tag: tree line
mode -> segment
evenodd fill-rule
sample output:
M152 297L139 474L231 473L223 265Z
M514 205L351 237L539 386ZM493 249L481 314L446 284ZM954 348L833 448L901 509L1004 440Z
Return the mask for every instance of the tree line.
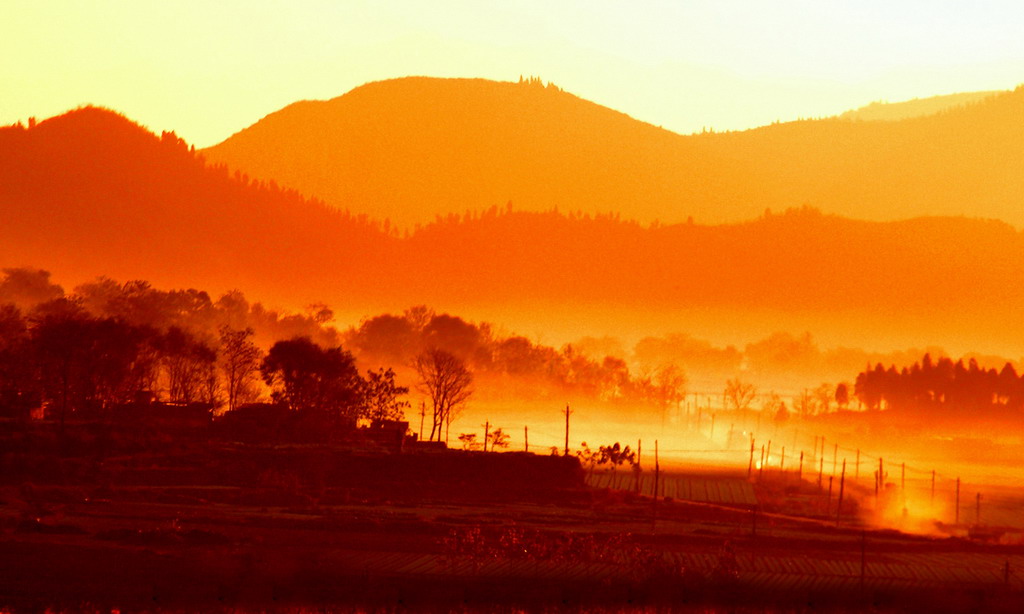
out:
M1001 413L1018 412L1024 408L1024 379L1008 361L1000 370L980 367L976 358L971 358L965 363L962 358L955 362L949 357L932 358L929 353L920 360L898 370L893 364L886 369L880 362L873 367L869 365L857 375L854 387L855 396L870 410L889 409L901 409L960 414L967 412Z
M399 314L383 314L368 319L343 334L343 342L368 364L411 365L426 348L441 348L461 360L481 379L524 399L564 399L566 395L605 401L642 404L663 409L677 405L686 395L687 377L683 369L672 362L640 373L631 372L626 360L611 355L596 359L570 344L557 348L533 342L522 335L499 335L489 323L473 323L453 315L435 312L424 306L415 306Z
M14 304L0 305L0 404L7 415L18 416L40 406L48 407L56 418L63 420L72 413L92 417L107 416L114 407L152 398L175 404L200 403L232 410L259 397L259 379L269 386L274 400L297 410L321 409L328 404L350 408L365 406L368 417L393 416L394 408L378 398L389 390L395 391L393 370L379 370L361 378L351 355L338 348L323 349L305 336L275 343L266 356L252 341L252 328L236 330L224 324L215 338L207 338L174 325L164 328L133 324L121 318L90 315L74 299L60 298L42 304L24 316Z
M687 379L682 369L672 364L632 374L624 359L608 356L598 360L568 344L557 350L516 335L498 335L488 323L475 323L418 305L399 315L386 314L372 317L343 332L330 325L334 315L326 305L312 304L301 314L280 313L250 302L237 289L215 298L198 289L161 290L140 279L121 283L103 277L67 292L51 280L48 271L9 268L0 279L0 305L4 306L0 345L3 363L1 405L13 416L43 405L54 415L101 413L146 396L165 403L204 403L223 413L255 401L271 401L303 412L316 412L329 405L347 417L389 418L401 415L401 408L380 399L409 388L395 381L405 377L431 404L430 437L439 438L457 416L476 380L520 398L584 398L646 404L667 412L685 396Z
M239 292L229 292L215 302L204 292L193 290L160 291L139 280L122 284L103 279L81 286L69 295L50 281L48 272L28 269L5 269L0 285L0 415L20 418L41 407L62 423L70 416L107 419L117 407L141 403L202 404L213 410L229 411L269 396L272 401L299 412L332 413L344 418L399 419L406 404L398 399L409 390L396 384L394 370L381 368L360 374L352 355L338 346L338 332L323 325L331 316L324 306L314 306L306 316L280 315L257 304L251 306ZM249 323L259 326L264 336L283 336L265 352L256 343L257 333Z

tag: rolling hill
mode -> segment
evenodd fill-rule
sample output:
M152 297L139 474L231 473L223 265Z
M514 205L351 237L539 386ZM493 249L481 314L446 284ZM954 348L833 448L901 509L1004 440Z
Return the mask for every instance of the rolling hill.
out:
M358 254L365 258L386 242L381 227L365 219L359 219L271 183L254 182L238 172L231 176L225 167L209 165L172 132L155 135L113 111L88 106L47 120L29 128L14 126L0 129L0 261L5 266L33 265L51 269L62 278L83 281L102 274L122 279L145 278L152 271L161 285L212 284L212 288L262 287L280 298L279 287L268 287L263 280L300 274L329 262L342 269ZM289 298L296 304L315 293L298 286Z
M955 109L976 103L994 95L1006 93L1001 91L979 91L919 98L900 102L886 102L876 101L862 107L842 113L837 117L841 119L868 121L894 121L928 116Z
M1006 223L955 217L930 217L891 222L859 221L802 208L732 224L642 224L617 216L524 211L505 206L470 215L442 217L406 235L389 227L210 164L170 132L158 137L113 112L86 107L33 126L0 128L0 266L31 265L49 269L69 285L106 274L121 280L144 278L161 287L195 285L217 291L238 288L276 304L300 309L314 301L326 301L344 321L422 303L493 323L551 342L607 333L627 339L674 330L739 345L778 330L810 331L825 344L877 348L942 345L952 352L988 351L1016 357L1024 337L1017 323L1024 306L1024 236Z
M722 223L751 219L767 209L780 210L808 204L829 213L869 220L892 220L918 216L967 215L1004 220L1019 227L1024 225L1020 196L1024 182L1024 89L998 94L927 116L882 122L834 118L782 123L742 132L677 135L538 82L511 83L464 79L408 78L367 84L330 101L297 101L203 152L209 159L264 179L272 179L328 203L410 227L444 215L513 203L519 210L617 213L642 221Z

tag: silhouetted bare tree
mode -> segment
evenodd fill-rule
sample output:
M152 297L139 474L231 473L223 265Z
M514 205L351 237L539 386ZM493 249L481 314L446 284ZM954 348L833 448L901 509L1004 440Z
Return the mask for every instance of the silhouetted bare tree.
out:
M33 408L38 406L41 400L39 391L38 380L30 353L30 342L28 326L19 309L12 304L0 305L0 416L9 417L25 418Z
M831 409L831 404L836 396L836 391L829 383L823 383L813 391L817 412L820 414L827 414Z
M220 329L220 368L223 374L227 397L227 410L231 411L237 408L240 404L251 401L255 397L258 369L262 354L251 340L254 333L253 329L235 330L224 324Z
M439 442L443 431L450 423L461 407L472 394L471 386L473 377L463 361L445 350L431 349L417 355L414 365L420 379L418 388L430 397L433 411L431 432L428 440L434 440L435 436Z
M182 329L172 326L163 337L161 341L162 360L167 377L168 397L170 401L183 403L204 402L213 404L216 389L215 380L216 351L205 343Z
M745 383L738 379L731 379L727 381L724 393L727 402L737 411L748 409L756 396L756 387L750 383Z
M664 426L668 412L677 407L686 395L686 387L687 381L685 373L677 366L673 364L666 364L659 369L654 378L654 393L661 412L662 427Z

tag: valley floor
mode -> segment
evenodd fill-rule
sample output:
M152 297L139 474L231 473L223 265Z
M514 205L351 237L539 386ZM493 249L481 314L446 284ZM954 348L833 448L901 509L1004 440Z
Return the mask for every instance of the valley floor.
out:
M417 488L398 473L379 478L380 489L355 480L338 487L329 480L315 485L264 472L257 478L190 480L182 467L202 449L219 448L216 455L280 456L318 454L339 463L323 450L273 450L212 443L198 443L158 455L129 454L96 461L107 469L56 478L23 475L0 486L0 608L25 611L233 609L238 610L345 608L488 611L501 608L627 611L651 605L679 611L763 610L1018 611L1024 604L1024 547L949 538L932 538L866 529L853 520L837 529L831 521L774 512L745 505L660 499L606 487L587 486L582 471L555 475L552 457L491 453L487 462L513 464L536 488L506 487L466 472L456 479L438 476ZM481 453L450 452L416 459L421 465L483 462ZM700 480L735 484L746 476L703 476ZM762 485L753 485L758 498L780 497ZM5 466L28 466L7 452ZM382 466L395 468L394 460L379 456ZM364 468L376 462L372 456L361 459Z

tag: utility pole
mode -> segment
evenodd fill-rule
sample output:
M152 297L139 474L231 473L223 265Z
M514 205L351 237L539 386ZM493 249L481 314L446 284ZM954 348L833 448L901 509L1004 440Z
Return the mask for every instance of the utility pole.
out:
M822 454L819 458L819 473L817 481L817 484L820 490L822 486L823 472L823 466L824 458Z
M657 517L657 507L659 490L660 470L658 448L658 441L656 438L655 443L655 464L654 487L653 495L654 495L652 506L652 533L656 527Z
M489 419L485 423L485 435L483 443L483 451L486 452L487 450L487 446L489 439Z
M750 445L750 454L748 468L748 479L752 477L753 461L753 457L755 449L755 441L753 436L751 436Z
M762 443L761 450L761 454L759 466L759 476L758 480L760 481L762 478L764 469L765 461L765 447Z
M906 502L905 479L905 462L901 462L901 491L902 507L905 512L906 510Z
M798 480L802 480L802 470L804 462L804 452L802 451L801 450L800 455L798 474Z
M831 507L831 500L833 489L833 484L834 476L829 475L829 482L827 499L826 518Z
M636 478L636 483L635 487L637 496L641 493L641 465L642 443L642 439L638 439L637 450L637 461L635 474Z
M528 426L524 426L524 451L527 452L529 451L528 434Z
M840 481L840 488L837 508L836 523L837 528L839 527L841 516L841 511L844 494L845 477L846 467L846 459L844 458L842 467L842 471Z
M422 441L422 437L424 428L424 424L425 416L426 411L425 400L421 400L421 408L420 412L421 420L421 424L419 434L419 441Z
M784 473L785 450L785 446L784 445L781 450L780 467L780 473Z
M572 412L568 403L567 403L564 411L565 419L565 438L564 455L567 456L569 455L569 419Z
M960 498L960 479L961 478L957 477L956 484L956 488L955 519L955 524L959 524Z
M654 490L655 502L657 501L659 492L660 474L659 454L658 449L658 440L655 440L655 479Z

